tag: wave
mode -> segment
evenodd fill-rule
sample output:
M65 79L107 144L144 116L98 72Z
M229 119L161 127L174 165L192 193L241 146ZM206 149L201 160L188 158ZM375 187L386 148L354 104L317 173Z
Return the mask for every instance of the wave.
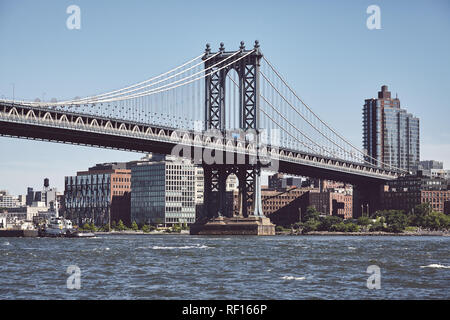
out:
M450 266L448 266L437 264L430 264L426 266L420 266L420 268L437 268L450 269Z
M94 247L96 248L88 249L81 250L81 252L99 252L108 251L112 250L108 247Z
M307 278L305 277L300 277L288 276L284 276L282 277L281 278L281 279L286 280L304 280Z
M211 248L211 247L204 245L192 245L190 246L154 246L150 247L151 249L156 250L175 250L196 249L204 249ZM141 246L140 248L142 248Z

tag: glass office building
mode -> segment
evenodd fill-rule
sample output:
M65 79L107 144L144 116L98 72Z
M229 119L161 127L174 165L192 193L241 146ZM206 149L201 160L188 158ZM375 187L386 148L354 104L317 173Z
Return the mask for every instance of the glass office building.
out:
M415 117L404 109L400 109L400 101L396 96L393 100L387 86L382 86L377 99L366 99L363 109L363 146L367 154L366 160L378 166L390 167L394 167L406 170L412 172L416 172L418 168L420 156L419 119Z
M166 157L166 160L154 162L150 161L137 162L131 168L131 219L139 224L149 224L170 226L176 224L190 224L195 222L196 193L195 178L196 173L194 165L189 161L170 157Z

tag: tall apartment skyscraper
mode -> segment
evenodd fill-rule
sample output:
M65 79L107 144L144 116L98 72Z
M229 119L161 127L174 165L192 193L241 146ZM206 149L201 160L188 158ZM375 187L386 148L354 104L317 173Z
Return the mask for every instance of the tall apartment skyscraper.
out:
M387 167L391 166L413 172L417 171L420 157L419 119L415 117L404 109L400 109L400 100L397 98L392 98L387 86L383 84L377 98L366 99L363 108L363 146L368 156L366 160L376 165Z

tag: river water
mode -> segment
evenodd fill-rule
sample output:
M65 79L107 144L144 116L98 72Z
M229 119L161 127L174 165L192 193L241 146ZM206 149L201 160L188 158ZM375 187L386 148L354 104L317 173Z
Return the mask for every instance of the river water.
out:
M194 236L184 235L103 235L95 238L82 239L26 238L0 238L0 299L450 299L450 237L290 236L256 237L249 236L235 237ZM380 267L379 289L368 289L367 281L371 274L366 271L371 264ZM71 275L67 272L68 266L78 266L80 273ZM76 286L75 276L79 278L80 289L69 289L67 282L69 276L69 287Z

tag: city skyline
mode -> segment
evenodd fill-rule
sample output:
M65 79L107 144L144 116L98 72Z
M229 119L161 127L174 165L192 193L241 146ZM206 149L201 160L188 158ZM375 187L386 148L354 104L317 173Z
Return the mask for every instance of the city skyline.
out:
M247 317L270 318L289 310L299 313L299 300L444 300L450 298L446 276L450 268L450 110L447 97L450 87L450 0L344 0L157 1L153 0L112 1L108 0L0 0L0 179L0 300L146 300L174 317Z
M114 8L106 2L96 7L85 1L79 1L82 17L81 30L68 30L65 25L67 1L56 4L28 4L33 10L23 10L12 2L1 3L0 34L5 43L12 43L14 47L23 48L24 44L33 45L33 53L22 50L2 53L0 83L0 94L10 98L14 88L16 98L71 98L106 91L153 76L172 67L171 61L180 62L186 55L195 56L202 51L207 41L216 49L219 41L224 41L226 49L236 49L238 41L245 40L249 46L256 37L265 46L263 51L277 65L293 87L318 114L356 145L361 146L361 118L360 111L365 99L372 97L380 85L387 85L402 97L402 105L421 120L421 160L433 160L444 161L444 168L450 163L450 134L444 130L448 111L444 94L450 85L449 60L444 58L450 44L445 36L450 28L450 24L444 15L450 10L447 2L437 2L432 6L422 2L377 2L381 9L381 30L368 30L365 23L368 16L365 11L370 2L363 2L357 5L326 3L327 10L310 2L300 4L287 2L282 4L283 20L277 18L275 5L266 4L271 10L261 8L255 12L255 23L247 30L234 26L231 19L228 27L204 28L204 20L180 16L180 24L189 23L195 32L182 37L173 26L168 26L163 35L154 32L154 26L162 22L157 13L169 13L169 8L158 3L152 12L145 10L146 4L131 6L120 4ZM2 187L14 194L24 194L27 186L39 188L44 177L49 177L52 185L62 191L63 177L96 163L139 159L142 154L5 138L0 138L3 151L1 175ZM192 4L192 8L178 1L173 13L176 17L187 12L202 12L201 4ZM60 51L47 49L46 37L50 37L61 47ZM35 30L26 29L15 21L26 19L36 26ZM419 45L428 45L429 52L418 51ZM109 12L112 21L106 21L102 10ZM292 37L292 30L300 30L298 40ZM274 22L269 28L264 22L268 19ZM243 14L235 13L231 18L242 18ZM369 46L374 43L380 43L380 48ZM286 34L282 33L283 27L291 30ZM424 54L431 54L433 59L424 58ZM114 35L122 35L118 42ZM137 40L148 34L142 42ZM428 110L436 110L437 116ZM89 78L84 77L90 69ZM432 19L422 12L428 12Z

